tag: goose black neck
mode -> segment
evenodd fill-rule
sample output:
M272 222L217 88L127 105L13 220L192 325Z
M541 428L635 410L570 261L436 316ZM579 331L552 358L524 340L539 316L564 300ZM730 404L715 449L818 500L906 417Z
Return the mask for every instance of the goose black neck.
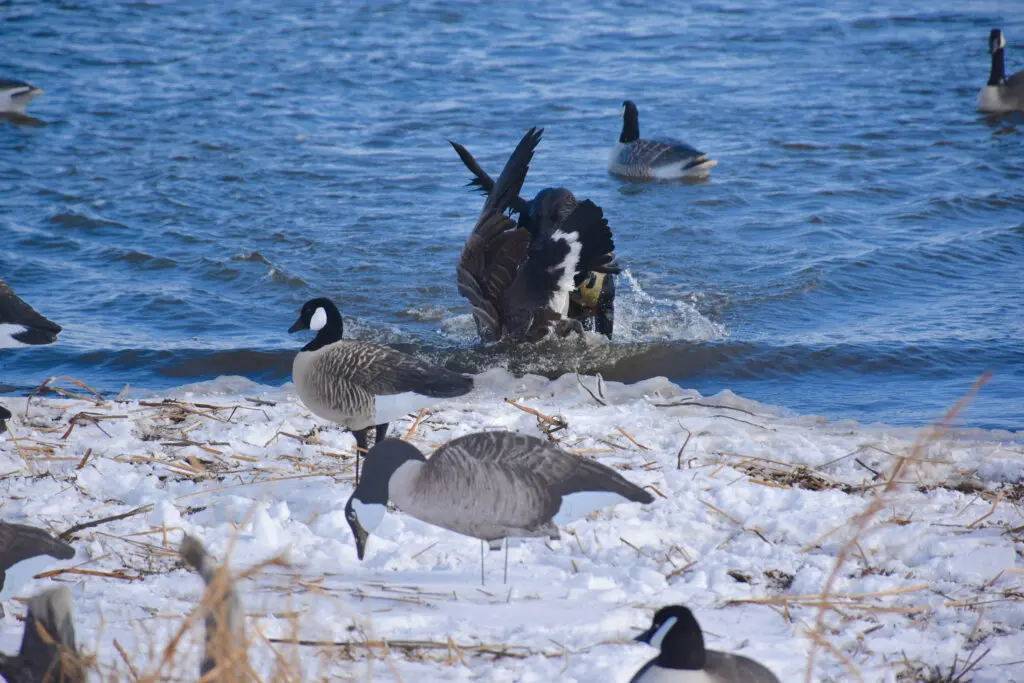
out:
M366 455L362 476L352 496L364 503L375 503L386 504L389 498L389 483L392 476L398 468L410 461L426 462L426 458L416 447L400 439L385 439L372 447Z
M623 126L619 142L625 144L631 143L639 139L640 136L638 118L638 112L631 107L627 107L623 119Z
M660 653L656 660L657 665L664 668L691 670L701 670L705 668L706 662L706 653L702 633L699 627L693 628L685 628L680 624L669 631L662 643Z
M315 351L325 346L341 340L343 336L343 321L339 311L335 310L327 310L327 321L323 328L320 329L312 340L303 347L302 351Z
M1005 81L1004 48L999 48L992 53L992 64L989 81L987 85L992 86L1002 85Z

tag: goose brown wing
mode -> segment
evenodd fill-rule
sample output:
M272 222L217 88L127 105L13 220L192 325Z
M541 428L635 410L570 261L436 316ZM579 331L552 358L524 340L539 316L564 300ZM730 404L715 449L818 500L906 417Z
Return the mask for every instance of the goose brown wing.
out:
M712 681L720 681L730 683L780 683L779 678L763 665L747 657L707 649L705 669Z
M317 376L329 382L347 382L377 396L393 395L411 392L426 396L441 398L450 398L464 395L472 389L472 379L440 366L390 348L371 343L342 341L328 347L318 360Z
M72 546L51 536L45 530L30 526L0 522L0 588L3 584L3 572L21 561L42 555L47 555L61 560L73 558L76 552Z

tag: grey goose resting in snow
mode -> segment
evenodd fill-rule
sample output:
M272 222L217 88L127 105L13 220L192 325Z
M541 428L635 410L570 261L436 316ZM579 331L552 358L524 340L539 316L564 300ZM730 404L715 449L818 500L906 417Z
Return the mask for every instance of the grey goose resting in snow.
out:
M605 507L623 502L651 503L653 496L611 468L581 456L572 455L539 438L503 431L474 433L451 440L427 459L416 447L402 440L388 439L376 444L367 455L363 476L346 505L345 514L355 538L359 559L364 557L368 537L383 518L389 500L404 513L429 524L487 542L493 550L500 548L502 540L509 537L560 537L558 526Z
M614 239L601 208L589 200L580 201L566 188L544 188L529 202L519 195L535 150L544 130L533 128L521 140L495 182L462 145L449 141L475 177L469 184L478 186L488 195L475 226L464 247L457 270L458 291L469 300L480 338L487 343L506 337L514 341L537 341L552 332L560 336L584 329L582 322L593 320L595 330L611 337L613 320L614 281L611 275L620 271L614 263ZM506 210L519 214L518 223L505 215Z
M85 667L77 654L73 621L71 593L65 585L34 596L29 602L23 637L18 655L11 656L0 653L0 676L9 683L83 683L87 680Z
M24 115L25 110L34 98L45 92L41 89L24 82L0 78L0 114Z
M186 535L179 548L179 556L200 575L206 586L206 592L201 603L206 612L205 623L205 641L204 654L200 667L200 677L207 681L206 674L218 668L219 674L215 680L232 681L249 680L248 667L247 647L244 625L245 612L227 568L219 568L202 543L196 538Z
M993 29L990 33L989 45L991 56L991 68L989 81L980 91L977 98L977 108L981 111L987 113L1002 113L1014 111L1024 111L1024 71L1018 71L1007 79L1005 72L1005 39L1000 29Z
M0 348L13 348L51 344L62 330L60 326L41 315L19 297L14 292L4 281L0 279ZM6 420L11 419L11 413L0 404L0 434L6 430Z
M431 407L441 400L465 395L473 389L472 378L377 344L343 340L343 321L339 310L329 298L317 298L304 303L298 319L289 329L290 333L308 329L316 332L316 336L297 353L293 363L293 379L299 397L309 410L319 417L339 424L354 433L359 449L367 450L370 427L376 427L376 440L382 440L386 435L389 423L419 409Z
M652 626L634 639L639 642L647 643L660 650L660 654L645 665L633 676L630 683L780 683L779 679L766 667L747 657L705 649L702 631L692 612L686 606L674 605L659 609L653 617Z
M631 101L625 101L622 106L623 126L618 143L610 154L608 168L611 173L625 178L670 180L687 178L698 179L707 177L717 161L709 159L708 155L683 142L670 139L640 139L637 106Z
M52 536L43 529L31 526L0 521L0 601L12 596L26 582L53 561L45 559L67 560L75 557L75 549L70 545ZM4 613L0 603L0 617Z

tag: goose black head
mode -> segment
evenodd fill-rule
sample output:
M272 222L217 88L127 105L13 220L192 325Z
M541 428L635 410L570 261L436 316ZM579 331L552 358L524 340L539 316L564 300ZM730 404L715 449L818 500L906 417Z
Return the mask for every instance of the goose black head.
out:
M627 100L623 102L622 114L623 120L623 126L619 142L625 144L631 143L639 139L640 136L638 118L638 111L636 105L631 101Z
M572 192L565 188L545 188L539 192L530 203L528 213L520 215L520 226L526 228L530 233L533 242L547 237L571 215L577 204L577 200Z
M289 333L294 333L301 330L311 330L317 332L316 337L302 349L306 351L312 351L342 339L343 329L343 323L341 315L337 307L330 299L322 297L309 300L303 305L299 317L289 329Z
M385 439L372 447L367 453L360 481L346 505L345 512L347 521L355 539L359 560L363 559L369 534L376 529L384 515L389 497L389 484L392 476L401 466L410 461L426 462L425 458L416 447L402 440L396 439Z
M660 667L676 669L701 670L705 667L706 656L701 628L692 613L686 606L673 605L659 609L654 615L651 627L636 637L635 641L647 643L661 651L655 663Z
M990 33L989 45L990 53L994 54L998 51L1005 48L1005 39L1000 29L992 29Z

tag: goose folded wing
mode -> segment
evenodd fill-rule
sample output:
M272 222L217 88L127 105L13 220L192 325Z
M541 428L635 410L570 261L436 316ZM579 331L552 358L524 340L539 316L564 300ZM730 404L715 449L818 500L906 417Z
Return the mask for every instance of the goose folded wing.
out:
M30 526L0 522L0 567L4 570L24 560L42 555L46 555L58 559L65 560L74 557L75 551L72 546L51 536L44 530Z
M707 155L687 143L672 139L664 139L646 143L651 145L651 155L652 163L660 166L686 162L691 162L695 163L706 159Z
M472 379L463 375L392 349L374 344L359 344L359 362L343 363L335 367L335 378L349 382L377 396L401 394L410 392L435 398L450 398L464 395L472 389Z
M19 297L15 293L6 283L0 280L0 324L15 324L56 334L63 330L60 326L44 317Z
M705 669L711 679L729 681L733 683L779 683L779 679L768 669L754 660L738 655L716 651L707 650Z

